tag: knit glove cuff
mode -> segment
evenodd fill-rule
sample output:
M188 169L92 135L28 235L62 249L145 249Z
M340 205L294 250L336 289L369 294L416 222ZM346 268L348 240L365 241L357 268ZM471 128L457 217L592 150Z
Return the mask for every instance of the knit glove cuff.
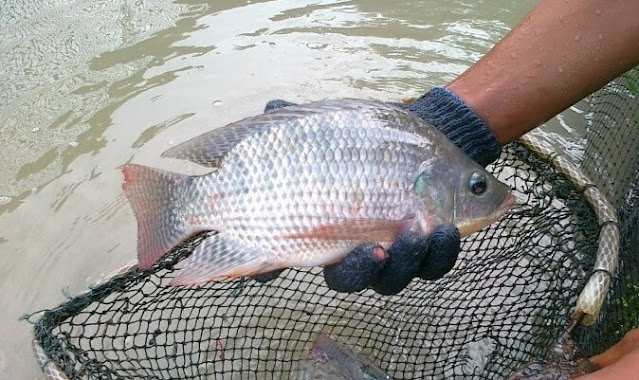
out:
M435 126L441 131L456 145L471 158L484 167L497 159L501 152L501 146L495 135L485 123L467 104L451 91L443 87L435 87L411 103L402 106L406 109Z

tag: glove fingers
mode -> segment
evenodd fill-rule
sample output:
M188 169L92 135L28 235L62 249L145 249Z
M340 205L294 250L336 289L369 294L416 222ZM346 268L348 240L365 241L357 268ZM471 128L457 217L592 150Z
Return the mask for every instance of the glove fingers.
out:
M398 237L398 238L388 250L388 258L384 267L378 277L371 285L376 292L383 295L393 295L398 293L406 287L411 281L415 277L419 274L423 257L428 253L429 239L415 232L408 231Z
M433 280L441 278L452 269L457 259L460 248L460 234L458 229L452 224L443 225L436 229L430 237L427 252L422 262L421 269L419 276L423 279L428 280Z
M335 264L325 266L323 271L326 284L331 289L338 292L348 292L346 293L358 292L368 287L372 280L377 277L378 273L384 265L386 255L382 247L374 244L362 244L349 253L343 260Z
M275 99L268 102L267 102L265 107L264 112L268 112L277 109L290 106L293 105L297 105L294 103L279 99Z

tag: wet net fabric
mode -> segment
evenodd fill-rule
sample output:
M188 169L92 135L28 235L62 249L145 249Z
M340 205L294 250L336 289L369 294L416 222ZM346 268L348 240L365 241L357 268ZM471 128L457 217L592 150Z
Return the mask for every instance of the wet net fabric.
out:
M612 288L594 325L578 329L578 344L589 353L597 353L615 343L626 331L639 326L638 269L639 181L636 162L606 160L623 152L637 156L639 149L629 150L618 133L634 133L636 143L638 113L627 100L637 98L624 76L591 99L590 128L600 130L596 136L590 131L581 169L596 182L578 187L545 159L520 142L510 144L490 170L513 188L520 205L498 222L464 240L462 252L453 271L438 281L414 280L399 296L380 296L371 291L348 295L336 293L326 288L319 268L286 270L278 279L264 285L253 281L216 282L190 289L168 286L182 260L190 254L202 235L176 249L147 272L130 267L57 307L38 315L34 328L36 356L50 379L303 379L301 372L314 338L322 331L342 342L358 348L395 379L502 379L529 359L542 357L570 322L579 294L595 272L602 228L610 222L601 223L585 195L589 186L600 188L614 206L621 235L621 259L610 279ZM610 186L605 172L623 179ZM635 127L617 128L612 122L627 122Z

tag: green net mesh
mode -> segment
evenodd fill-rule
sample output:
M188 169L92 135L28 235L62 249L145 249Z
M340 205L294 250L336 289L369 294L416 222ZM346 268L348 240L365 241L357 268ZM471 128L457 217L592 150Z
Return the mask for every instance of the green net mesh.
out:
M639 88L637 77L630 74L595 94L591 100L590 127L581 168L567 164L560 171L561 157L540 147L540 155L531 139L507 145L499 161L488 167L498 178L512 187L521 205L498 222L464 240L462 252L453 271L440 280L429 282L414 280L399 296L380 296L370 290L348 296L326 289L320 269L290 269L268 284L246 281L216 282L195 288L178 288L167 285L176 272L174 265L190 254L202 235L180 246L149 271L141 271L132 265L65 303L39 315L34 327L36 356L48 376L55 379L299 379L315 336L321 331L358 348L395 379L449 378L502 379L527 360L545 356L549 347L565 329L582 298L593 304L592 326L577 330L577 341L587 353L596 353L615 343L627 331L639 325L638 267L639 183L637 168L637 99L631 90ZM621 233L621 260L618 266L610 254L616 251L617 224ZM578 184L573 183L583 173L597 181ZM598 210L613 207L611 218L606 219ZM588 281L596 284L596 293L587 293ZM595 309L607 296L602 313ZM606 286L612 280L612 289L609 293Z

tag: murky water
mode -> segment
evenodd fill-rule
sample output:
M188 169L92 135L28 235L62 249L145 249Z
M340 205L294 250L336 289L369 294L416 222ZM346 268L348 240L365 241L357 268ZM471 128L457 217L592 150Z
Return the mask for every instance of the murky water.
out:
M0 268L0 337L0 378L42 378L30 349L31 331L29 324L17 320L21 314L56 305L64 300L64 291L75 295L104 274L135 258L136 223L120 189L122 178L117 166L129 161L184 170L178 163L160 160L158 155L169 146L217 126L260 112L266 102L274 98L302 101L347 96L394 100L406 95L419 95L432 86L445 84L479 58L531 8L536 1L381 1L327 1L313 0L245 1L231 0L203 1L19 0L0 6L0 249L2 260ZM582 123L579 109L574 107L547 125L548 139L578 157L578 138Z

